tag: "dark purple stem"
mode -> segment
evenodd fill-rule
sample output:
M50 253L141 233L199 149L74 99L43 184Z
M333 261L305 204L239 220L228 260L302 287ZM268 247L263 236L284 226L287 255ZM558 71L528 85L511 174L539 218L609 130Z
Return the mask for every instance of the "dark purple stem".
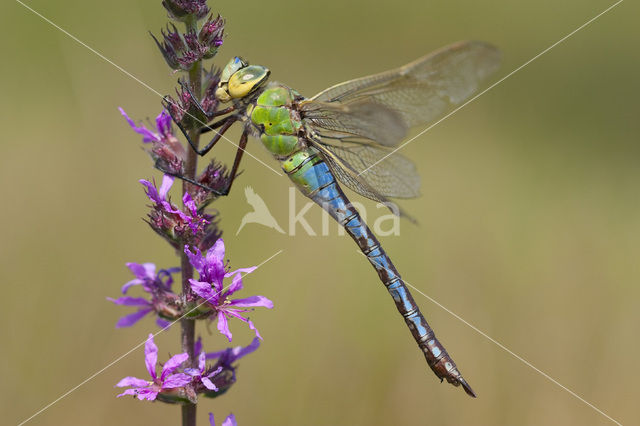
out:
M194 347L195 341L195 320L183 318L181 321L181 333L182 351L188 353L191 367L195 368L197 364ZM189 283L189 279L193 278L193 268L183 250L181 257L183 298L187 301L193 299L192 291ZM189 84L193 94L200 100L202 89L202 63L200 60L195 62L189 72ZM185 165L185 177L194 180L196 176L198 155L194 149L187 149L187 159ZM182 426L196 426L196 404L186 404L182 406ZM189 135L196 149L198 145L200 134L198 130L190 130ZM191 22L187 22L187 30L194 29L198 26L195 17ZM183 181L183 196L186 191L187 182Z

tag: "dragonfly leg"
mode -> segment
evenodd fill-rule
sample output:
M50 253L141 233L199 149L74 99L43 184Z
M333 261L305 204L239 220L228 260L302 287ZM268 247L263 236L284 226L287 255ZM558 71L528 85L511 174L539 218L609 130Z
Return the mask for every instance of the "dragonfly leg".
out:
M217 123L214 123L214 125L220 124L219 126L220 128L206 146L200 150L194 147L194 144L189 140L190 144L194 150L199 154L197 155L203 156L207 154L220 139L223 135L237 120L237 117L231 116L221 120Z
M218 196L224 196L228 195L228 189L230 186L221 191L207 186L200 183L196 181L181 174L169 171L161 167L157 161L154 166L154 167L166 175L172 176L194 185L213 193Z
M176 125L184 136L194 151L198 153L198 149L189 136L187 130L182 125L178 119L174 116L170 107L171 105L178 106L172 102L169 96L164 96L162 101L162 105L169 114L172 120Z
M232 112L236 109L234 105L232 105L222 110L215 111L212 113L207 113L202 106L201 102L196 98L188 84L181 79L179 79L178 82L183 89L187 91L191 100L196 106L202 115L203 114L209 121L215 117L226 114ZM202 133L212 130L208 127L202 129L208 129L200 132Z
M172 103L166 95L163 101L163 105L168 112L174 122L188 142L191 147L198 155L203 156L207 154L212 149L215 144L237 119L235 116L229 116L220 120L217 122L207 126L203 127L203 129L208 129L203 132L202 130L199 132L203 133L217 128L221 128L207 145L203 149L199 149L190 137L187 131L181 123L175 117L168 106Z
M227 187L221 190L212 188L202 184L193 179L184 176L178 173L172 172L165 169L157 162L155 164L155 168L159 170L164 174L175 177L211 192L218 196L226 196L230 193L231 187L236 177L240 174L238 171L248 140L248 133L246 130L242 133L234 161L229 177L229 183ZM214 144L220 137L219 135L213 143ZM233 120L229 125L233 124ZM211 150L211 147L207 148Z
M181 79L178 79L178 82L182 88L182 89L186 90L189 95L191 101L197 108L200 112L202 114L209 119L209 120L213 118L213 115L209 115L203 108L198 98L196 98L191 89L187 83Z
M238 146L232 169L229 176L229 185L225 189L221 191L223 196L228 194L234 181L238 174L238 169L247 144L248 138L248 134L246 130L242 133Z

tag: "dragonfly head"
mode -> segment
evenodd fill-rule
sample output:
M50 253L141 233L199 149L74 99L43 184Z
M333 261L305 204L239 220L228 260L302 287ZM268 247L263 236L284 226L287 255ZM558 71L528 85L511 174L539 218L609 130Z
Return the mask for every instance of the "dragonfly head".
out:
M215 93L217 99L222 102L228 102L234 99L240 99L245 97L252 93L264 84L268 79L270 72L266 67L255 65L250 65L238 57L234 57L225 67L221 74L221 78Z

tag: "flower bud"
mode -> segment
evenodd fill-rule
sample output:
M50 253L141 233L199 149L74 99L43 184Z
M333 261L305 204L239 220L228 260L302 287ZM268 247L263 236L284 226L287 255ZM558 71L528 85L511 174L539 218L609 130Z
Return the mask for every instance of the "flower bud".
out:
M180 21L187 21L194 18L199 20L208 15L210 10L206 4L206 0L163 0L162 4L169 14L170 18Z
M203 45L207 46L207 50L202 58L209 59L216 55L218 48L223 44L224 23L225 25L224 19L218 15L214 20L211 14L207 20L203 25L199 33L198 38Z

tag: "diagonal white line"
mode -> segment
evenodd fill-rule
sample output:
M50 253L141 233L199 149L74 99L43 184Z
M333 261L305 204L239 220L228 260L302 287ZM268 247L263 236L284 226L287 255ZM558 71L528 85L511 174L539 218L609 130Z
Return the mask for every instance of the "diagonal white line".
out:
M615 3L574 30L533 57L479 93L438 120L413 137L408 140L368 167L358 174L358 176L363 174L416 139L440 123L495 87L522 69L566 40L617 6L625 0L620 0Z
M131 349L88 377L84 380L32 415L18 424L18 426L22 426L67 396L72 393L85 384L90 381L115 364L145 344L148 339L146 339ZM152 335L154 337L165 331L190 313L194 311L207 302L206 300L201 303L187 312L177 319L157 332ZM256 266L256 270L283 252L282 249L277 252ZM230 287L230 285L217 292L219 294Z
M484 332L455 313L434 299L403 279L404 283L432 302L463 323L505 351L515 358L523 363L544 377L570 394L600 414L616 424L622 426L622 424L591 403L586 400L573 391L562 384L535 366L531 363L508 348L498 341L488 335Z
M114 62L61 27L29 6L24 3L20 0L14 0L18 3L42 19L46 22L66 35L108 63L152 92L162 98L165 98L162 94L125 69ZM249 152L242 148L242 151L261 164L280 176L283 174L262 161ZM235 146L236 148L241 149L238 145L230 139L221 134L221 138ZM185 111L185 114L189 116L204 126L208 125L189 113Z

